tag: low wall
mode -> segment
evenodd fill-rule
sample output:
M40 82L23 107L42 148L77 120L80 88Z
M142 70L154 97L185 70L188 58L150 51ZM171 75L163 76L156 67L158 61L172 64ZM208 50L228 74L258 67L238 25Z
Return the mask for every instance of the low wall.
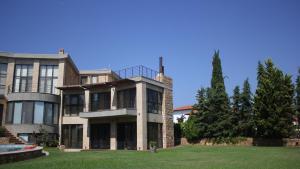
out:
M9 138L7 137L0 137L0 144L9 144Z
M13 162L21 161L38 157L43 156L44 154L42 151L42 147L36 147L35 149L29 150L24 150L8 152L4 152L0 153L0 164L8 163Z
M291 139L287 138L281 139L271 139L253 138L245 138L245 140L243 140L236 144L229 144L225 143L219 144L214 143L209 139L202 139L197 141L191 142L193 143L188 142L186 138L181 138L180 143L181 141L181 145L185 145L194 144L210 146L215 145L222 145L226 146L227 145L246 146L279 146L296 147L300 147L300 139Z

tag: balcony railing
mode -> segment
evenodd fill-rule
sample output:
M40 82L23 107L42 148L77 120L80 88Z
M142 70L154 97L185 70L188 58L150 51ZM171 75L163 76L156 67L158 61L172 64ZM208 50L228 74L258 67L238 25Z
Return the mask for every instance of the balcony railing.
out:
M139 66L135 66L119 70L118 71L114 71L119 77L124 79L126 78L143 77L144 77L158 81L159 81L159 75L158 77L159 72L149 68L142 65L137 65Z

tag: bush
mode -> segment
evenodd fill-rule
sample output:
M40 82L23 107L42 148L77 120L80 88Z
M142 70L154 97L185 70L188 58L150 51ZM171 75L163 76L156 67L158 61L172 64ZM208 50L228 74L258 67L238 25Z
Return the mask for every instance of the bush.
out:
M197 125L197 121L195 117L194 116L190 116L186 122L182 123L182 128L183 136L190 142L196 141L199 137L199 131L200 131Z
M5 129L2 127L0 127L0 137L5 137Z

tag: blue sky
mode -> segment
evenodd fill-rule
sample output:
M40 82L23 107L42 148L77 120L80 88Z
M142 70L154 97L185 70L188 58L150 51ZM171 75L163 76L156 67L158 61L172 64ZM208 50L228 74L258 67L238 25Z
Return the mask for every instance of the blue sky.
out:
M235 85L241 85L248 76L251 82L253 93L256 86L256 69L258 61L272 58L277 66L295 78L300 62L299 50L300 46L300 0L209 0L205 1L179 0L99 0L95 1L71 0L28 0L24 1L12 0L0 0L0 51L6 51L22 53L57 53L59 48L64 48L72 57L79 69L90 69L109 68L117 70L127 67L141 64L158 70L158 56L164 56L166 74L174 78L174 105L179 106L194 103L197 89L208 86L210 82L212 68L211 63L214 50L219 49L221 56L224 75L229 76L225 80L227 90L230 95Z

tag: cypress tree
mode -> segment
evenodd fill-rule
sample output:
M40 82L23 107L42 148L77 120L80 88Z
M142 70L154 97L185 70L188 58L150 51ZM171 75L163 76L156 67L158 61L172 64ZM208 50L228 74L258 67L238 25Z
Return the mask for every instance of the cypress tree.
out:
M255 118L257 130L257 136L264 138L281 138L290 136L290 135L293 130L292 120L293 116L293 106L292 108L293 100L294 88L291 80L291 76L285 74L280 70L274 66L273 62L270 59L265 62L265 67L259 62L258 69L258 84L254 101Z

